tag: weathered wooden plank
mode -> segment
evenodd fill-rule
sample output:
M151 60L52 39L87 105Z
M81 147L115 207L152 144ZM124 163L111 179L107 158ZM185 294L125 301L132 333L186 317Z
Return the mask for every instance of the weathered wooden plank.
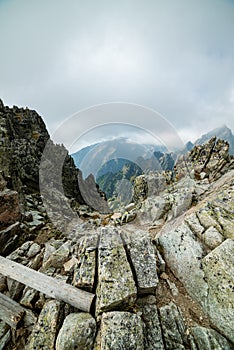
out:
M15 280L39 291L45 294L50 297L60 300L62 300L78 309L86 312L90 312L93 300L95 296L94 294L81 290L55 278L46 275L40 272L31 269L27 267L15 262L1 256L0 257L0 273Z
M0 294L0 319L15 329L17 328L18 324L24 316L25 312L24 308L22 307L16 302L5 295L1 293Z

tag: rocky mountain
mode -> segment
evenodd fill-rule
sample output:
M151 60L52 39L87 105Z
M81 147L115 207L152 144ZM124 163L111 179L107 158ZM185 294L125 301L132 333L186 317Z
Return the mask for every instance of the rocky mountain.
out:
M234 158L230 156L228 143L214 137L204 144L195 146L186 156L181 155L172 171L151 172L137 176L134 182L133 202L117 212L102 214L75 200L65 197L79 217L70 230L60 230L56 221L51 221L50 213L44 205L44 199L37 187L37 182L27 181L31 176L30 164L23 166L24 173L11 171L21 162L13 159L12 148L7 147L10 133L9 120L16 118L14 131L23 120L14 116L19 109L10 109L2 105L0 118L2 138L6 138L0 154L1 168L0 218L4 224L0 231L1 242L0 271L0 349L33 350L49 349L62 350L74 349L91 350L156 350L207 350L232 350L234 345L233 331L234 327L234 270ZM26 133L31 133L33 119L37 131L45 130L41 118L35 115L24 120ZM29 147L38 147L38 151L29 150L29 160L40 155L40 146L26 138ZM60 185L55 181L55 187L50 183L51 193L58 193ZM68 202L60 195L58 206L62 207ZM93 177L88 177L87 182L90 189L95 183ZM11 245L6 238L15 230L16 241L11 234ZM60 219L66 221L68 213L63 210ZM51 284L42 284L43 278L49 278ZM82 192L82 180L78 185L78 191ZM26 276L16 275L17 268ZM38 278L30 280L29 275L35 276L36 271ZM20 134L13 134L12 141ZM24 109L19 113L28 115ZM27 164L26 159L22 159L22 164ZM29 116L37 112L29 111ZM25 140L22 128L21 137ZM36 118L41 126L37 126ZM94 196L91 190L89 196Z
M72 155L76 165L81 168L86 175L92 173L95 177L97 183L108 199L112 198L116 205L124 204L117 199L118 188L118 184L120 181L125 179L133 181L136 176L153 171L172 170L175 162L174 155L165 151L167 151L165 147L159 145L143 144L143 145L132 142L125 138L120 138L109 141L104 141L100 143L91 145L80 150Z
M234 136L232 133L231 129L229 128L225 125L224 125L220 127L212 130L206 134L202 135L197 141L196 139L195 145L200 145L205 143L209 141L214 136L220 139L227 141L229 144L229 150L230 154L234 155Z
M120 137L113 140L100 141L102 142L92 144L81 149L76 152L71 154L77 167L80 168L82 163L89 153L97 153L104 152L100 154L104 159L109 148L113 149L113 153L112 151L113 158L119 157L120 158L119 154L125 155L125 159L134 159L138 156L151 156L152 152L157 150L163 152L167 151L166 147L161 145L155 145L146 143L144 144L140 144L136 142L125 137Z
M108 162L98 171L97 178L97 183L101 189L101 190L105 192L107 199L114 197L112 196L117 197L118 186L118 182L125 179L130 181L133 183L136 176L142 175L142 170L138 165L134 163L120 158L121 159L112 160Z
M16 107L11 108L4 106L2 101L0 101L0 201L1 205L0 214L0 228L8 230L0 233L0 253L7 252L9 247L13 244L17 246L17 241L21 240L23 236L36 229L42 225L43 218L46 218L45 209L42 205L42 200L40 190L40 186L44 180L44 189L48 191L48 199L52 195L57 197L56 202L65 200L70 207L69 202L74 201L78 205L97 202L96 206L100 207L108 212L109 209L105 201L98 195L93 195L90 201L88 197L91 188L96 189L95 180L91 184L90 180L84 181L81 174L74 164L73 158L68 155L68 151L61 145L56 145L51 141L42 118L34 111ZM44 151L46 144L51 156L45 159L46 167L45 175L39 185L39 174L43 151ZM61 171L62 173L60 185L59 171L57 165L62 158L63 161ZM7 226L15 224L11 229ZM60 215L60 207L57 215ZM80 181L78 186L78 177ZM23 222L23 231L21 222Z

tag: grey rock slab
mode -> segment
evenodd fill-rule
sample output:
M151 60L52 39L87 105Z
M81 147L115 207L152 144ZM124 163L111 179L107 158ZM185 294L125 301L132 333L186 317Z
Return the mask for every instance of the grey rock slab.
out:
M163 336L165 344L165 348L168 350L180 350L187 349L187 344L188 342L186 334L186 330L181 313L178 307L172 302L169 304L164 306L159 309L160 318L162 326Z
M126 312L115 311L117 312L110 312L102 314L101 327L101 345L100 349L105 350L144 350L144 345L143 324L141 319L138 315Z
M134 280L132 271L127 258L121 237L117 230L111 227L100 230L100 240L98 252L98 282L96 294L97 295L96 308L96 314L103 312L112 310L117 307L121 308L131 306L136 299L137 291Z
M142 207L138 213L138 217L142 223L142 224L146 223L151 224L155 222L164 217L169 210L171 206L169 200L170 199L166 196L158 196L154 197L150 197L145 200L142 204Z
M234 240L228 239L220 245L206 256L202 261L205 278L209 287L208 294L208 314L212 322L215 326L218 329L229 339L234 343L234 335L233 331L234 327Z
M160 322L156 305L155 301L153 304L148 303L148 302L147 298L142 298L144 299L139 302L138 300L138 304L141 310L142 315L141 316L142 320L144 323L144 350L164 350L164 346L163 342Z
M196 346L197 344L197 350L205 350L203 349L210 350L231 350L233 349L233 345L231 345L229 341L215 330L199 326L194 326L196 327L192 327L191 332L195 340Z
M39 244L35 243L33 243L29 249L27 253L27 256L30 258L34 257L36 255L40 252L41 248Z
M161 174L158 172L154 173L152 173L148 175L146 175L146 178L148 186L148 195L151 196L156 196L158 195L165 190L167 185L165 176Z
M7 247L17 234L19 234L20 230L20 223L18 222L15 223L7 227L6 229L0 230L0 254L4 254L7 253Z
M50 350L54 350L55 343L59 320L60 302L55 300L51 300L46 302L39 316L37 323L34 328L25 347L25 350L39 350L43 349Z
M45 267L49 267L62 268L64 263L69 260L69 256L71 251L71 242L69 241L67 241L60 247L55 251L54 251L48 259L44 264Z
M78 255L79 263L74 266L74 274L72 283L75 287L84 289L91 292L93 290L94 286L96 270L96 256L97 252L98 236L95 234L91 235L88 235L81 239Z
M202 269L201 262L204 255L204 250L203 246L196 238L196 237L188 226L182 221L182 224L178 219L166 225L157 237L160 244L163 250L165 260L169 267L177 278L183 283L189 294L205 307L207 303L208 286L204 279L204 273Z
M205 206L203 207L197 211L197 215L200 222L202 226L206 229L207 229L212 226L213 227L214 227L220 232L222 232L222 229L220 225L215 218L214 215L213 211L207 206Z
M193 232L194 232L199 239L203 239L203 237L202 236L205 230L203 226L201 225L199 220L196 214L194 213L190 215L185 219L185 221Z
M86 313L71 313L66 317L60 330L56 342L56 350L71 350L75 349L80 350L93 350L93 344L95 339L96 331L96 322L94 318L90 314Z
M29 287L25 287L23 293L23 295L20 301L20 304L30 308L33 308L33 304L32 303L37 295L40 293L34 289L33 289Z
M213 249L220 245L224 240L224 238L216 228L211 226L211 227L207 229L204 233L204 243L211 249Z
M233 208L231 213L228 212L224 209L219 206L217 206L213 209L216 216L217 220L222 228L223 229L223 233L226 238L229 238L234 239L234 205L233 203Z
M192 203L192 200L193 194L190 188L185 188L178 190L173 194L172 209L173 216L174 218L177 217L182 214L188 209L189 209Z
M152 244L151 239L148 233L142 230L139 230L129 233L123 230L122 235L127 248L127 250L136 276L138 292L140 294L150 293L154 293L156 289L158 283L157 268L157 260L156 249L154 245Z

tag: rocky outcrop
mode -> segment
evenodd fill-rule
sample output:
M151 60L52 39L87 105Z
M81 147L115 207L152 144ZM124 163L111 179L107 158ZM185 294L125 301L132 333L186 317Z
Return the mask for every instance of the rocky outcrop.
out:
M234 155L234 136L231 130L225 125L224 125L220 127L212 130L206 134L202 135L195 143L197 145L202 145L208 142L211 138L215 136L217 139L221 139L228 142L229 144L229 153L232 155Z
M54 350L55 341L59 322L59 318L60 302L53 300L46 302L41 312L36 325L25 347L25 350L47 349Z
M141 318L137 315L127 312L122 312L116 311L114 312L104 313L102 317L101 326L100 333L101 331L101 336L100 343L93 348L96 350L101 349L105 350L112 349L120 350L122 349L137 350L141 350L144 348L143 325Z
M121 237L118 231L110 228L111 229L103 229L100 234L99 250L98 255L98 284L96 293L97 295L97 306L96 311L97 315L105 311L132 306L136 299L137 292L131 268L128 262L127 258ZM122 264L124 265L124 269L120 269Z
M66 227L60 223L62 213L63 218L67 216L67 226L71 221L71 214L78 219L77 213L71 209L85 203L93 208L98 209L102 212L111 212L105 200L98 191L95 182L88 179L84 181L81 174L74 164L73 159L63 145L55 145L50 138L43 120L35 111L14 106L11 108L4 106L1 100L0 107L0 229L5 229L19 220L21 227L21 232L19 236L15 231L9 234L10 230L0 233L0 239L6 243L14 238L14 245L25 239L30 235L36 234L50 219L58 229L66 231Z
M175 170L176 176L179 179L187 174L194 178L198 180L207 178L211 182L216 180L219 178L229 170L234 168L234 158L229 155L229 145L227 141L216 139L216 137L212 137L206 144L200 145L195 145L193 149L189 152L187 156L181 156L179 160L176 164Z
M223 177L215 183L210 194L200 203L183 216L165 225L159 234L157 234L156 239L163 250L165 260L176 276L182 282L189 293L193 298L199 302L204 310L209 316L216 328L232 341L234 341L231 330L234 326L233 321L233 310L234 306L233 289L233 238L233 180L234 172L230 171ZM225 202L225 210L221 210ZM225 221L226 225L220 223ZM219 202L221 205L217 206Z
M95 336L96 332L96 324L95 320L91 315L84 313L71 313L66 317L60 330L56 342L56 350L92 350Z
M1 136L4 140L4 153L0 157L2 169L0 176L1 203L0 216L2 223L0 234L0 250L7 258L35 270L89 292L97 295L89 313L84 313L67 303L57 300L12 279L8 276L0 275L0 292L23 306L25 312L16 330L0 321L0 349L57 349L84 349L107 350L112 349L177 350L232 349L234 342L232 333L234 301L233 296L234 206L234 179L233 160L227 153L228 147L225 142L213 139L204 146L197 146L184 158L180 158L173 172L150 173L135 179L135 203L131 203L117 213L100 214L84 204L80 205L75 198L75 187L66 182L61 197L59 184L54 173L59 157L67 157L67 150L48 142L53 151L55 163L50 163L52 171L48 178L59 186L51 188L51 197L55 196L58 200L56 205L61 211L56 212L56 219L69 222L71 206L79 213L79 219L70 230L59 231L50 223L40 194L37 189L35 168L31 173L24 162L19 176L11 169L17 169L19 162L14 161L10 141L16 139L20 142L24 125L32 122L32 126L26 126L26 135L22 148L29 142L33 124L37 124L37 116L31 111L5 107L0 103ZM34 128L43 137L33 134L40 142L34 142L29 153L29 160L40 153L41 142L48 136L42 123L38 120L39 126ZM67 166L65 173L72 183L76 174L71 161L66 161ZM95 188L94 178L89 177L86 183ZM33 160L36 169L39 160ZM20 240L16 238L24 232Z

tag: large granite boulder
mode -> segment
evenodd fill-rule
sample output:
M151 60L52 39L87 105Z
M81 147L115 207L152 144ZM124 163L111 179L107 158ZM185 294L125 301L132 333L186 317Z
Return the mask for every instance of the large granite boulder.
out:
M90 314L84 313L71 313L66 317L60 330L57 337L56 344L56 350L92 350L96 332L96 323L94 318Z

